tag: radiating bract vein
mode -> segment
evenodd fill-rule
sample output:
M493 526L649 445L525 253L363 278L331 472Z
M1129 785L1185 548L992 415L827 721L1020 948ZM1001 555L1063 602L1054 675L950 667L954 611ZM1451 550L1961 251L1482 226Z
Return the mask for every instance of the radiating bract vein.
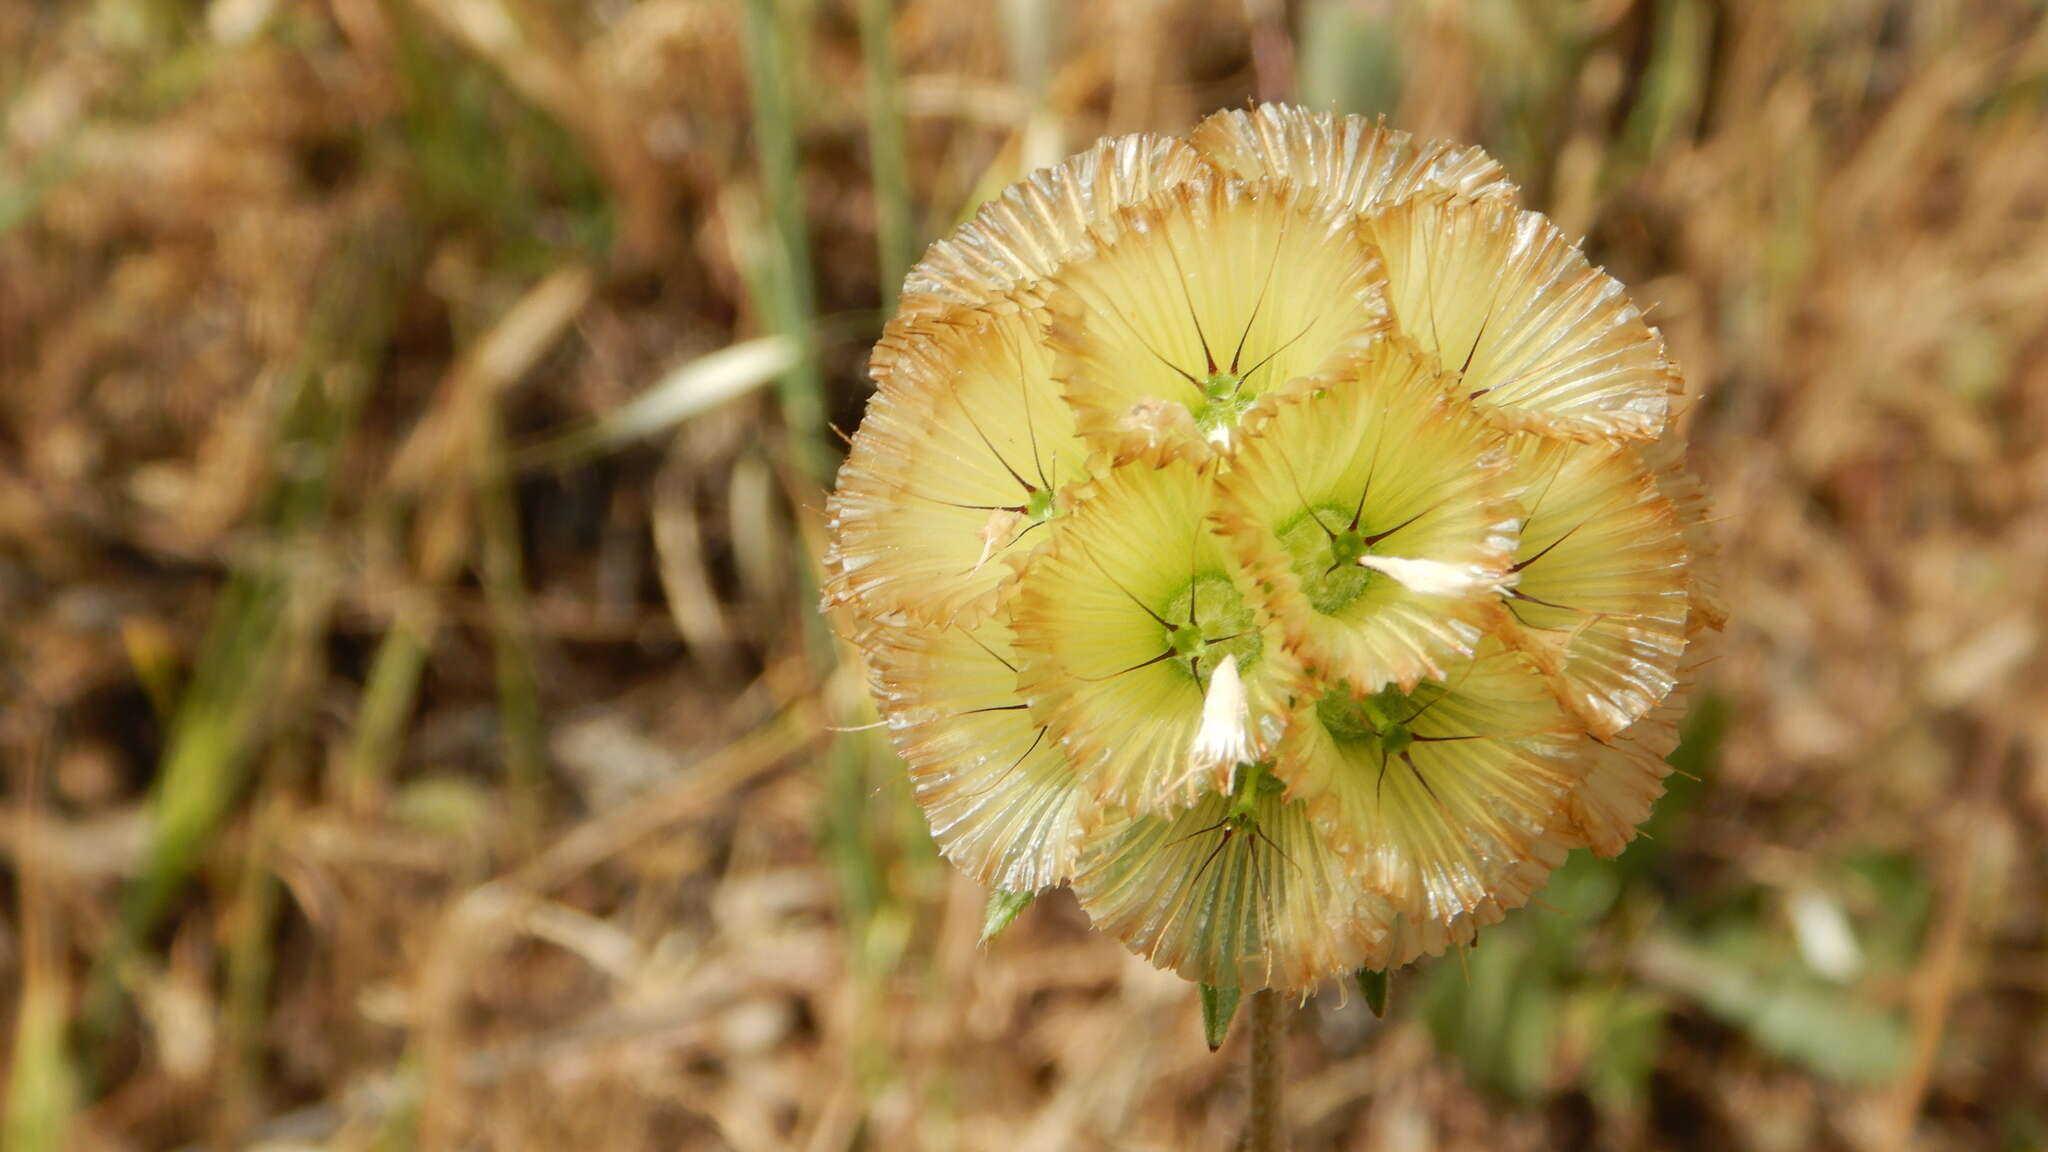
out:
M1423 141L1364 117L1312 112L1296 106L1269 104L1248 110L1226 109L1200 123L1189 138L1193 146L1227 171L1244 179L1278 179L1312 190L1351 213L1372 211L1416 198L1505 199L1515 191L1501 166L1477 147L1463 147L1440 141Z
M1008 627L992 621L975 628L878 628L867 637L873 684L898 751L908 763L916 797L944 854L976 880L1009 891L1030 891L1067 881L1072 875L1076 838L1095 810L1055 742L1030 717L1018 697L1014 654Z
M986 617L1023 562L1047 541L1046 523L1062 511L1082 478L1087 448L1075 435L1073 416L1052 390L1049 357L1040 338L1041 316L1027 299L1006 299L988 307L957 311L893 331L877 354L890 364L828 504L834 538L826 559L826 595L832 603L858 602L872 615L892 615L928 623L975 623Z
M1326 975L1384 962L1388 910L1384 901L1349 881L1326 842L1311 825L1305 808L1265 790L1235 815L1231 798L1216 795L1177 815L1115 817L1085 840L1074 888L1095 925L1159 966L1208 985L1242 988L1305 988Z
M1396 317L1403 332L1453 373L1454 391L1500 427L1584 441L1612 439L1650 440L1661 433L1679 380L1656 332L1646 324L1617 281L1595 268L1546 218L1503 201L1456 203L1417 200L1367 216L1363 227L1383 253Z
M1212 170L1205 160L1180 138L1135 134L1107 139L1053 167L1036 171L992 200L950 236L933 244L908 276L899 302L899 315L912 317L963 305L976 306L1052 273L1084 243L1086 230L1120 208Z
M1497 611L1495 588L1507 575L1518 518L1500 435L1446 400L1430 364L1400 339L1382 339L1335 371L1312 379L1308 392L1270 399L1255 410L1232 466L1219 482L1219 522L1249 573L1255 598L1307 664L1332 681L1346 680L1359 692L1375 691L1388 682L1410 685L1468 653ZM1415 587L1360 563L1373 557L1435 565L1462 578L1443 591Z
M1558 833L1564 802L1588 771L1582 729L1562 709L1524 658L1490 640L1472 662L1444 681L1425 683L1409 694L1390 689L1363 701L1333 693L1289 729L1273 769L1300 796L1358 884L1384 895L1397 916L1393 964L1470 940L1472 932L1524 902L1562 860L1568 845Z
M1091 231L1093 246L1046 283L1059 376L1084 437L1117 462L1134 458L1202 460L1230 446L1240 417L1260 395L1289 388L1299 377L1319 371L1385 326L1386 314L1378 256L1339 215L1283 184L1211 179L1183 184L1120 212Z
M1526 654L1553 680L1562 699L1600 737L1612 736L1654 707L1671 690L1685 646L1688 610L1685 574L1688 557L1676 514L1636 454L1625 447L1597 446L1522 437L1516 447L1516 471L1523 484L1527 517L1516 557L1515 582L1506 595L1503 637Z
M1300 670L1274 636L1260 628L1236 581L1234 568L1206 522L1210 497L1205 475L1183 462L1160 468L1135 463L1115 469L1095 485L1072 515L1055 522L1053 547L1024 574L1013 608L1023 694L1072 758L1078 773L1105 803L1148 810L1182 807L1228 783L1234 764L1205 761L1195 753L1216 671L1233 656L1243 689L1245 738L1258 749L1270 748L1300 691Z

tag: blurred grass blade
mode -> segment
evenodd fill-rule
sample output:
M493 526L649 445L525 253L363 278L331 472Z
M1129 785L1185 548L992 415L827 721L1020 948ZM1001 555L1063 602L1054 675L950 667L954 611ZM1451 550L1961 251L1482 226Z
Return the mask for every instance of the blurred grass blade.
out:
M313 348L297 378L276 436L280 479L270 504L271 543L243 560L222 591L186 692L178 703L149 805L152 830L141 873L123 894L120 925L96 966L85 1014L89 1031L102 1035L111 1026L123 971L188 878L242 785L263 724L279 719L270 713L290 644L306 623L293 620L293 608L307 592L292 559L318 535L326 518L334 465L368 390L369 366L381 353L390 329L396 283L410 262L406 245L387 236L372 236L356 242L357 260L332 276L322 300Z
M776 333L791 342L792 362L780 375L779 395L792 461L806 477L822 486L829 484L833 468L830 450L824 438L825 402L814 331L814 277L806 231L797 129L787 82L792 68L775 0L745 0L743 5L745 49L758 168L770 220L766 268L756 275L764 309Z
M1065 117L1050 98L1059 31L1068 25L1068 16L1051 0L1004 0L1002 7L1005 49L1013 81L1025 96L1029 110L1021 129L1015 166L1002 171L1001 182L974 197L968 211L1024 173L1056 163L1067 153Z
M26 984L18 1001L10 1066L6 1087L6 1116L0 1124L0 1145L14 1152L54 1152L67 1146L64 1138L80 1097L79 1087L65 1050L68 999L60 982L36 979Z
M1202 983L1199 989L1205 1039L1209 1050L1213 1052L1219 1050L1226 1040L1231 1023L1241 998L1241 990L1234 987L1223 988Z
M469 550L472 520L481 521L482 575L500 662L501 710L516 807L537 785L543 766L537 753L538 709L520 685L530 682L504 628L507 615L525 618L517 559L504 554L517 549L517 515L498 506L512 500L497 405L561 342L597 290L594 275L579 263L561 266L532 285L464 351L437 391L430 415L412 428L389 468L390 484L396 491L426 493L417 514L423 543L415 577L427 595L401 601L374 658L361 694L341 787L354 811L369 811L385 791L407 720L413 711L438 618L431 595L456 580Z
M260 805L252 827L227 918L226 933L226 988L223 1019L226 1055L215 1121L224 1143L240 1134L249 1121L263 1113L264 1037L273 978L277 964L274 941L283 888L273 871L278 844L285 838L291 805L274 788Z
M1051 0L1002 0L1001 9L1006 54L1012 77L1021 89L1035 98L1042 96L1050 82L1056 33L1064 23Z
M880 293L886 312L891 308L914 256L915 240L910 187L894 38L895 0L860 0L860 34L864 68L869 157L876 216L877 268Z
M802 70L791 62L786 31L775 0L744 0L743 33L759 178L770 224L762 250L766 257L749 275L774 334L789 340L792 363L779 375L779 398L787 440L787 459L812 491L830 486L835 456L826 439L825 389L818 362L814 280L799 163L798 129L788 85ZM884 908L893 902L882 857L889 847L870 834L876 763L870 742L856 737L836 740L825 764L827 794L822 833L836 866L849 939L856 953L855 979L859 989L852 1043L863 1091L876 1094L889 1077L888 1045L882 1042L884 969L899 952L874 931ZM822 616L807 607L816 601L816 574L812 565L803 565L798 600L812 665L824 677L834 659L831 636Z
M985 911L979 942L985 945L1010 925L1023 910L1033 903L1037 895L1036 891L1008 891L1000 889L991 889Z
M557 467L573 464L630 441L655 436L699 414L747 394L797 367L802 350L800 342L784 334L739 343L690 361L670 371L645 392L603 416L519 450L513 458L517 467Z
M1297 89L1302 103L1309 108L1364 115L1381 115L1395 112L1402 92L1401 32L1390 6L1352 4L1345 0L1311 0L1298 11Z
M1653 163L1676 142L1690 134L1704 103L1712 44L1712 14L1701 0L1660 0L1655 9L1650 57L1640 84L1640 95L1619 136L1625 162L1632 167Z
M46 784L51 768L56 711L37 701L23 701L13 717L15 740L5 740L8 763L0 767L9 787L9 869L13 875L10 963L19 981L9 1065L0 1102L0 1148L25 1152L55 1152L68 1146L66 1139L81 1098L79 1076L66 1036L70 1002L66 957L70 941L65 912L53 882L51 830Z
M68 139L32 158L19 173L0 168L0 237L37 214L49 195L69 177L74 167L73 141Z
M344 770L343 792L352 811L370 812L383 789L402 742L404 726L412 712L429 653L430 630L420 618L421 613L402 609L379 645L359 698Z
M516 496L505 454L500 415L495 409L485 413L484 473L479 479L481 546L479 573L490 617L500 739L516 835L522 855L530 853L536 845L543 816L547 763L544 724L532 643Z
M160 721L168 721L175 713L179 692L180 660L175 641L165 626L156 620L132 615L121 622L121 639L129 664L148 697L154 713Z
M566 132L608 186L621 222L616 257L628 267L654 260L674 242L661 175L627 109L619 107L609 88L587 76L556 5L518 0L412 0L414 6L485 64L524 100Z

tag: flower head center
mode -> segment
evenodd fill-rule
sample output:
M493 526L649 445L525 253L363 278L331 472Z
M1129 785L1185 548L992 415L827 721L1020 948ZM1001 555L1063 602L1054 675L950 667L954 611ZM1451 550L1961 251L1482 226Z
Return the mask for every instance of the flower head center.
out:
M1239 668L1248 673L1257 663L1263 645L1252 609L1229 577L1219 571L1199 574L1167 601L1159 616L1170 623L1164 639L1178 666L1185 668L1206 690L1211 675L1224 658L1235 655Z
M1333 563L1341 567L1355 566L1358 560L1369 552L1370 546L1363 534L1354 529L1349 529L1335 535L1330 541L1330 551Z
M1380 731L1379 737L1383 748L1388 755L1400 755L1413 741L1413 734L1406 726L1398 723L1391 723Z
M1228 371L1216 371L1200 384L1202 399L1189 406L1189 411L1205 437L1213 442L1228 443L1231 433L1254 402L1254 398L1245 391L1243 377Z
M1332 737L1343 742L1376 741L1387 755L1398 756L1415 741L1410 723L1425 710L1437 694L1424 689L1407 696L1391 687L1361 701L1342 689L1330 691L1316 703L1317 718Z
M1050 520L1055 513L1055 494L1050 488L1034 487L1029 491L1024 506L1024 515L1036 524Z
M1281 526L1279 538L1293 560L1292 566L1314 610L1327 615L1338 613L1358 598L1371 583L1372 573L1356 564L1359 558L1370 553L1373 541L1355 525L1338 529L1350 522L1353 510L1331 502L1303 508L1293 520Z

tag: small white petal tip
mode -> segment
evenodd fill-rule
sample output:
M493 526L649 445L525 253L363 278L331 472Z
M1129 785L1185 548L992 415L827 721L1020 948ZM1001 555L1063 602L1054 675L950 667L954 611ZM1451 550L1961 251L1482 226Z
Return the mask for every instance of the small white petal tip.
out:
M1251 729L1248 701L1235 655L1224 658L1214 671L1204 701L1201 724L1190 749L1191 762L1199 770L1255 761L1260 754Z
M1450 596L1463 596L1497 587L1503 577L1497 572L1468 565L1458 565L1423 559L1382 556L1367 554L1356 561L1363 567L1388 576L1410 590L1429 595Z

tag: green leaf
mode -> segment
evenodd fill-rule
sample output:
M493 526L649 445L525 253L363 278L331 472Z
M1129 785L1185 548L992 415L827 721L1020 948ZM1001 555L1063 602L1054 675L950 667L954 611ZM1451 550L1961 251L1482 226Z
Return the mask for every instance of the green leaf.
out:
M1402 92L1403 31L1397 18L1381 12L1377 6L1348 3L1343 0L1313 0L1300 11L1301 32L1297 74L1303 104L1315 108L1363 114L1390 113L1396 109Z
M1224 988L1203 984L1199 986L1205 1036L1209 1049L1213 1052L1220 1049L1226 1039L1231 1022L1241 997L1241 991L1235 987Z
M1665 999L1655 993L1629 987L1587 988L1574 994L1570 1008L1584 1034L1585 1064L1582 1078L1586 1091L1598 1107L1607 1112L1630 1112L1643 1108L1663 1040L1666 1017Z
M1027 907L1035 900L1037 893L1033 891L1012 892L999 889L992 889L986 906L980 942L985 945L1006 928Z
M1545 947L1538 933L1502 929L1491 933L1482 946L1468 950L1462 965L1438 964L1426 977L1423 989L1423 1013L1440 1048L1457 1059L1473 1082L1502 1097L1521 1102L1533 1101L1550 1089L1559 1035L1562 957Z
M1369 1009L1376 1018L1385 1018L1389 992L1389 975L1386 971L1361 968L1354 974L1357 983Z
M1682 830L1701 802L1718 763L1720 747L1731 722L1731 710L1726 698L1714 692L1699 697L1681 727L1682 741L1665 759L1675 772L1665 780L1665 794L1657 802L1648 820L1641 827L1641 836L1613 863L1625 880L1653 876L1667 860L1674 846L1683 841Z
M1646 940L1638 956L1648 980L1698 1002L1706 1011L1743 1030L1759 1047L1838 1081L1875 1084L1895 1077L1908 1059L1908 1026L1902 1014L1860 998L1853 990L1828 983L1803 972L1797 965L1776 960L1763 932L1752 925L1735 925L1698 942L1667 933Z
M1873 970L1904 973L1915 967L1933 903L1933 885L1920 861L1903 853L1867 852L1850 856L1842 862L1845 882L1840 889L1856 919L1858 935L1866 946Z

